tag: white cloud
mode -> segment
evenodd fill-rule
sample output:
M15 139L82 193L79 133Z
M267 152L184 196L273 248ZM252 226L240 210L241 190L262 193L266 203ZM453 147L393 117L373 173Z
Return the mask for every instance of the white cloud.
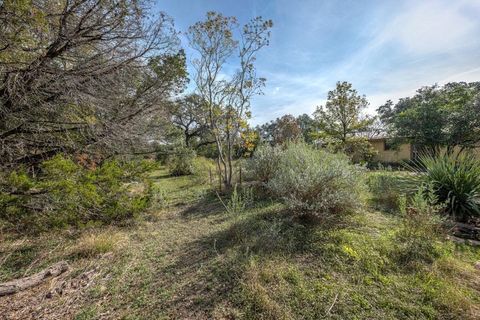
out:
M303 48L304 41L300 41L296 38L290 40L286 34L279 34L276 39L303 45L288 53L294 58L283 55L286 59L279 64L277 58L269 71L265 74L268 80L265 96L255 99L254 120L255 125L288 113L295 115L312 112L316 105L323 104L328 91L334 88L335 82L345 80L353 83L361 94L366 94L370 102L369 113L389 99L395 101L402 97L413 95L418 88L437 83L442 84L452 81L480 81L480 0L416 0L390 3L380 2L379 8L357 13L370 15L370 22L357 28L364 42L338 53L338 58L331 63L319 65L312 64L312 45ZM317 26L324 26L329 20L318 9L314 14L318 19L311 19L312 10L300 10L305 16L305 22L313 28L305 27L305 37L309 43L314 40L312 29L322 39L322 29ZM338 37L329 49L352 39L350 33L346 38ZM299 15L291 7L293 14ZM272 51L268 56L276 54ZM321 39L318 43L324 45ZM263 76L265 70L260 70Z
M468 9L466 3L461 1L450 1L446 2L429 0L431 1L418 1L411 3L406 11L398 15L387 29L388 36L389 40L400 42L404 49L410 53L416 55L431 53L446 52L450 52L469 45L476 38L472 38L478 25L478 19L465 14L464 10Z

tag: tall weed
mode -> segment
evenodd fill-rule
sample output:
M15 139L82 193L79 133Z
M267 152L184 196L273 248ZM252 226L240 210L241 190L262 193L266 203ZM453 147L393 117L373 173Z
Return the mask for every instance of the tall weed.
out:
M400 203L400 208L402 216L402 222L399 228L394 235L395 246L394 255L401 264L411 266L423 262L429 263L442 254L440 248L437 242L441 240L444 233L443 224L443 220L440 213L444 210L444 206L438 202L438 198L433 190L431 185L422 185L411 199L407 200L406 197L402 197Z

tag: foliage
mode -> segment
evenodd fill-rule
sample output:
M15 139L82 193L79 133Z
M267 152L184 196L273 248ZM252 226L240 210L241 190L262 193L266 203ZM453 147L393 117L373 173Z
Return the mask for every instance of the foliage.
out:
M368 173L366 182L372 197L371 199L375 207L391 212L397 212L400 208L400 203L402 196L405 192L405 187L403 187L405 180L404 176L397 172L393 172L385 170L372 172Z
M346 82L337 82L336 89L328 93L328 99L325 106L318 107L314 114L316 124L319 130L315 135L321 141L323 145L328 147L335 152L343 152L349 156L354 163L363 162L371 161L376 152L365 137L358 137L358 134L366 131L373 124L375 119L362 115L363 110L368 106L368 102L364 96L360 96L350 83Z
M474 154L465 153L459 154L443 154L436 156L425 154L421 156L414 164L407 167L417 173L414 177L415 180L432 185L433 190L435 193L439 203L446 203L446 212L452 216L454 220L466 222L470 219L478 219L480 216L480 161L476 158Z
M194 167L193 162L196 156L195 151L189 148L185 147L179 147L174 150L172 154L168 156L166 163L168 169L171 175L176 176L189 175L194 173Z
M248 206L252 205L254 200L253 195L253 188L242 188L241 187L239 191L236 183L234 187L226 206L227 213L235 214L239 214L243 212Z
M216 177L216 169L215 162L211 159L203 157L195 157L193 160L193 170L194 178L197 183L205 184L210 182L210 180L215 181Z
M327 101L325 107L321 106L317 107L314 116L320 131L320 137L327 136L345 142L347 138L353 136L358 132L362 131L372 123L374 119L362 116L362 113L369 103L364 96L360 96L350 83L346 82L337 82L335 90L329 91Z
M425 262L430 263L440 256L441 252L437 247L437 243L443 234L442 221L440 214L443 209L443 204L439 204L438 199L431 185L424 185L407 201L404 196L400 206L402 217L402 222L400 227L395 234L395 249L393 254L402 264L413 265L419 262Z
M249 127L240 132L241 142L241 143L238 149L237 156L240 157L251 157L260 143L260 138L257 131L252 129Z
M13 171L5 176L0 185L0 220L4 221L9 228L38 230L48 229L52 227L77 226L98 222L107 224L116 223L126 219L133 218L148 206L148 190L151 186L141 180L142 174L151 168L150 164L139 164L126 163L122 164L114 160L106 162L92 171L85 169L68 158L58 155L50 160L43 162L41 167L42 171L38 176L32 177L24 171ZM138 182L131 183L134 179Z
M363 137L347 137L345 141L339 140L328 136L323 138L322 139L323 145L330 151L335 153L339 152L344 153L349 156L352 162L357 163L368 163L372 161L377 153L376 149L370 143L367 138Z
M296 118L289 114L288 114L264 124L256 127L260 140L260 142L274 145L283 144L290 141L298 141L303 140L308 143L312 143L315 124L314 120L306 114L301 115Z
M285 143L298 141L302 137L302 132L300 127L295 117L291 115L285 115L280 118L276 120L276 125L275 129L273 133L273 141L275 145L280 145Z
M182 131L184 140L185 146L191 148L197 148L204 145L213 144L215 141L209 130L207 116L206 103L198 94L190 94L174 102L170 109L171 119L172 123Z
M277 169L268 183L268 187L272 193L282 199L295 214L300 215L308 214L313 216L320 217L330 214L339 214L357 207L362 204L361 198L364 190L363 171L358 167L350 163L347 157L341 154L332 154L322 150L317 150L305 144L291 144L280 156Z
M270 30L273 24L271 20L264 20L260 17L254 18L237 32L239 26L236 17L226 17L216 12L208 12L205 21L200 21L191 26L187 34L190 46L198 55L193 62L195 73L194 78L198 95L205 104L204 117L207 121L208 129L212 133L215 143L219 165L218 174L222 176L223 183L228 187L232 185L234 149L239 143L240 132L247 127L247 121L251 115L249 110L251 97L261 93L266 80L257 76L255 65L257 52L269 44ZM236 64L238 68L231 68ZM235 70L232 74L231 70Z
M449 83L442 87L437 85L420 88L414 96L401 99L395 106L391 100L377 110L382 120L387 126L392 135L404 141L410 142L429 151L438 153L441 147L446 147L451 150L455 145L464 148L470 148L476 146L480 140L480 101L480 82L469 83L460 82L458 83Z
M179 48L179 41L171 19L164 14L153 15L150 9L150 2L142 0L70 1L9 1L2 2L0 10L0 142L0 167L37 166L42 161L60 153L73 155L79 152L98 153L105 159L112 155L133 150L144 150L150 147L146 142L150 139L161 140L163 132L152 125L165 115L165 107L173 96L183 90L187 78L185 53Z
M309 143L313 143L314 139L314 134L317 128L316 125L315 120L312 118L307 114L302 114L296 118L296 120L301 130L303 137L304 142Z
M255 152L252 158L248 159L246 162L246 175L249 180L254 180L259 181L264 185L270 181L276 172L278 168L280 158L283 152L280 146L261 145Z

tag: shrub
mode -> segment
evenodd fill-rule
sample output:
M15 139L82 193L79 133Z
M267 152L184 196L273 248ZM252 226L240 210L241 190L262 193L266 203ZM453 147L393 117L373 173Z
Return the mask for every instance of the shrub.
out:
M283 151L279 146L273 147L269 145L263 145L258 148L255 152L252 158L249 159L246 163L246 178L252 180L259 181L265 184L273 177L278 168L278 163Z
M373 160L378 153L367 139L363 137L351 137L345 142L343 148L343 152L349 156L352 162L357 163L367 163Z
M322 150L317 150L305 144L292 144L282 154L278 162L278 168L268 183L268 187L272 193L282 199L291 210L300 215L306 214L318 217L329 214L337 214L361 205L361 197L365 189L363 175L363 170L359 167L351 164L346 156L342 154L332 154Z
M178 148L173 155L169 156L166 163L169 171L171 175L176 176L189 175L194 173L194 165L195 151L188 148Z
M471 219L478 219L480 216L480 162L474 155L466 153L456 155L452 154L443 154L438 156L422 155L414 165L408 167L418 174L414 177L421 182L431 185L439 203L446 203L445 212L451 215L455 220L465 222Z
M209 183L210 179L215 180L217 173L214 160L209 159L202 157L197 157L193 159L193 170L194 178L197 183L203 183L201 184ZM211 178L210 176L211 173Z
M402 217L402 222L394 237L395 243L394 255L400 263L411 266L421 262L425 262L430 263L441 254L439 247L435 243L440 240L443 232L443 221L439 213L443 210L444 206L438 204L438 200L431 186L423 186L407 201L404 196L400 206Z
M391 212L398 211L401 197L404 192L404 176L394 172L384 171L379 171L375 172L369 172L367 176L367 185L371 194L371 200L374 206L379 209L389 211Z
M377 152L365 137L349 137L344 141L336 138L330 137L322 137L323 144L330 152L335 153L340 152L346 154L350 159L354 163L367 163L373 160Z
M148 190L151 186L140 179L142 175L148 168L144 162L134 164L130 163L122 164L116 161L108 161L96 168L91 170L86 169L65 157L59 155L42 163L40 174L35 178L30 176L23 171L14 171L8 174L0 184L0 219L9 227L23 230L28 229L40 230L70 225L79 226L95 222L110 224L134 217L148 206ZM137 179L141 183L131 184L133 179Z

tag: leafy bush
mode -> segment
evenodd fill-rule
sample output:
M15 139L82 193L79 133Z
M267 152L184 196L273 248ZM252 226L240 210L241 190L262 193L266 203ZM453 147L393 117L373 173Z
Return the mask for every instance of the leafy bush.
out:
M367 178L367 185L371 194L371 200L374 206L379 209L386 210L391 212L398 211L401 197L404 192L404 176L394 172L384 171L379 171L375 172L369 172Z
M168 169L171 175L176 176L189 175L194 173L194 159L196 155L192 149L186 148L178 148L173 155L169 156L166 163Z
M8 227L22 230L29 229L39 230L70 225L83 225L95 222L108 224L134 217L148 206L148 190L151 186L141 180L142 173L149 169L150 165L144 162L134 164L130 163L122 164L116 161L108 161L93 170L88 170L69 159L59 155L42 163L40 175L33 177L22 171L11 171L0 183L0 218ZM134 179L140 179L135 183L131 183Z
M449 154L443 154L438 156L422 155L415 164L408 167L418 174L414 177L421 182L431 185L439 203L446 203L445 211L458 221L466 222L471 219L480 218L480 161L471 154L464 153L459 155Z
M441 254L436 242L440 240L443 232L443 222L439 213L443 210L444 206L438 203L438 199L431 186L422 186L413 196L408 202L403 196L400 207L402 215L402 222L394 237L395 239L395 246L394 255L400 263L407 265L414 265L420 262L425 262L430 263Z
M372 161L377 154L378 153L367 139L363 137L349 137L343 144L342 151L349 156L352 162L357 163L363 163L367 162Z
M210 179L215 180L217 173L214 160L209 159L202 157L195 157L193 160L193 170L194 178L196 182L204 184L210 182Z
M346 156L342 154L332 154L322 150L317 150L305 144L291 144L281 155L278 161L278 168L268 183L268 187L273 194L284 200L287 206L297 214L301 215L306 214L318 217L330 214L337 214L356 207L362 203L361 197L365 189L362 169L357 166L351 164Z
M283 150L278 146L273 147L269 145L263 145L258 148L255 152L252 158L246 162L246 175L247 179L259 181L265 184L273 177L278 168L278 162L283 152Z

